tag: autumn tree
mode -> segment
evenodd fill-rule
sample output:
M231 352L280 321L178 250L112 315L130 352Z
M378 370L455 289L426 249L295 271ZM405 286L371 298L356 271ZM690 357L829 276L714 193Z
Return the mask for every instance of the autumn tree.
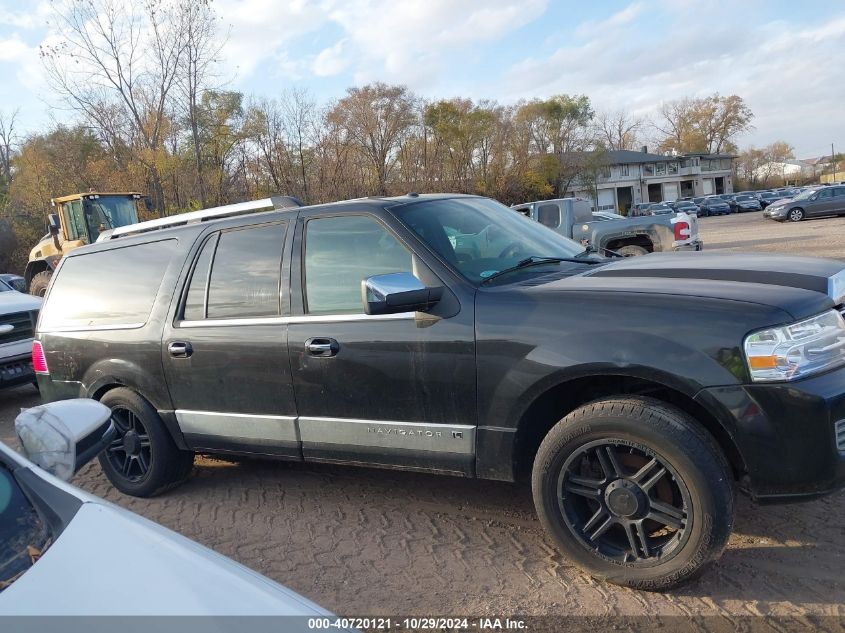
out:
M571 96L563 94L544 100L534 100L520 105L515 113L514 122L524 145L534 156L536 173L553 171L550 182L556 194L562 194L575 175L576 166L567 159L575 154L589 148L593 143L590 125L594 114L589 98L584 95Z
M674 150L684 153L688 152L717 153L736 150L735 140L739 135L751 129L753 114L742 98L736 95L723 97L717 93L708 97L700 98L687 98L661 104L654 127L659 136L659 148L664 152Z
M740 152L735 162L736 178L748 188L754 189L769 185L776 181L783 185L784 177L783 165L785 161L794 158L794 148L785 141L776 141L765 147L761 148L750 147Z
M415 109L416 97L403 86L392 86L378 82L358 88L347 89L347 95L335 103L327 114L327 123L342 130L343 135L353 148L366 158L373 170L375 178L375 194L387 194L387 185L399 146L416 122Z

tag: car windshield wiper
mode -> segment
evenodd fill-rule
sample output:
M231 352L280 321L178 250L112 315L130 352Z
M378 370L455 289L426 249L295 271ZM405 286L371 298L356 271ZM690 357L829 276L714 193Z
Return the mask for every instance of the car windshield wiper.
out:
M521 260L512 266L499 271L484 279L481 283L483 285L505 274L533 266L550 263L556 263L565 262L593 264L600 263L600 260L591 260L584 258L580 258L581 255L589 254L587 250L575 257L560 257L530 256Z

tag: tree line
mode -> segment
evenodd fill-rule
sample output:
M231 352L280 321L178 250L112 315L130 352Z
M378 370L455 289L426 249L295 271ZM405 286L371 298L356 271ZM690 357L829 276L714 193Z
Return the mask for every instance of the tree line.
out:
M211 3L194 0L146 0L135 7L117 0L70 0L54 4L54 22L63 39L40 50L45 71L69 122L20 137L14 112L0 112L0 270L21 270L30 247L42 236L50 198L86 190L142 191L153 198L153 214L169 214L277 194L295 195L310 204L363 196L442 191L484 194L508 204L563 195L584 170L584 161L567 159L585 151L635 149L645 143L659 151L736 152L736 137L750 128L753 114L739 95L714 95L664 103L651 121L622 111L596 111L587 95L565 94L508 104L459 97L426 101L404 86L375 83L349 88L342 97L321 105L307 91L284 87L273 97L258 97L231 90L221 78L220 54L225 37Z

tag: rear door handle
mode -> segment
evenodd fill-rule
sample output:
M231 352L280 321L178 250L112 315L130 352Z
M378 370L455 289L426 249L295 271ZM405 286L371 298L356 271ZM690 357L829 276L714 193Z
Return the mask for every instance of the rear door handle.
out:
M179 358L186 358L191 356L193 352L191 344L187 342L181 342L175 341L168 344L168 351L172 357Z
M310 355L318 357L331 357L336 355L339 350L339 344L335 339L329 338L315 337L308 339L305 343L306 349Z

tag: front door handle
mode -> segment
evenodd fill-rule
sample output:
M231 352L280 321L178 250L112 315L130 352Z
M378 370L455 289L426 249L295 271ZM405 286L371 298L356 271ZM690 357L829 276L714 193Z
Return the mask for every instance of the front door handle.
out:
M191 356L193 352L192 345L188 342L183 342L175 341L168 344L168 351L172 357L179 358L186 358Z
M339 344L335 339L329 338L316 337L306 340L305 345L306 349L310 355L318 357L331 357L336 355L339 350Z

